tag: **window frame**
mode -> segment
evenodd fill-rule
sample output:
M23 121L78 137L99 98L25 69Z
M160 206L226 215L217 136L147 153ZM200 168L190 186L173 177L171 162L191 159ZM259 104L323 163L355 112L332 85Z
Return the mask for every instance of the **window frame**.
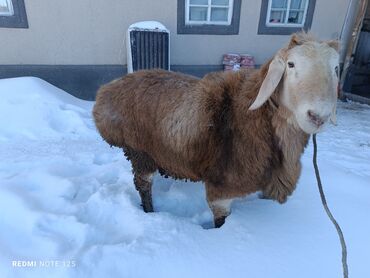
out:
M315 8L316 0L307 0L307 1L303 17L303 22L300 24L285 23L285 21L289 16L290 6L291 0L288 0L287 5L287 11L286 16L284 23L280 23L269 24L269 19L271 14L271 10L272 0L262 0L260 15L260 19L258 29L258 34L281 35L289 35L295 32L302 30L308 31L311 27Z
M0 15L0 28L29 28L28 23L24 0L10 0L13 8L13 14L11 15Z
M202 24L211 25L229 25L231 24L234 1L235 0L229 0L229 4L227 6L219 5L212 5L212 0L208 0L208 4L204 5L190 4L190 0L185 0L185 24L188 25L204 25ZM207 20L205 21L192 21L189 19L190 15L190 8L193 7L200 7L207 8ZM211 18L211 9L213 8L227 8L228 10L228 14L227 21L212 21Z
M235 35L239 33L240 17L241 4L241 0L232 0L232 7L228 9L231 16L227 19L230 20L230 24L225 24L225 22L218 22L214 21L206 22L194 22L187 20L189 16L189 0L178 0L177 15L177 34L197 34L220 35ZM208 17L210 17L210 10L207 14ZM212 7L207 5L209 9ZM207 2L210 3L210 0Z

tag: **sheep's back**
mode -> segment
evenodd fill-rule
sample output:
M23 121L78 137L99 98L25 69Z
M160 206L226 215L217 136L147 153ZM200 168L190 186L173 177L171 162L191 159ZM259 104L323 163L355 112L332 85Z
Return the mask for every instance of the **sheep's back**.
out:
M173 165L188 172L196 166L194 159L198 159L202 157L201 151L205 152L203 145L199 140L208 140L206 135L208 122L201 112L201 102L204 97L197 87L199 79L187 75L159 70L152 70L148 71L141 71L127 75L104 86L98 92L93 113L96 125L102 136L109 144L120 147L128 146L133 149L146 152L157 162L170 165L161 165L169 171L177 172ZM176 166L181 163L180 167Z

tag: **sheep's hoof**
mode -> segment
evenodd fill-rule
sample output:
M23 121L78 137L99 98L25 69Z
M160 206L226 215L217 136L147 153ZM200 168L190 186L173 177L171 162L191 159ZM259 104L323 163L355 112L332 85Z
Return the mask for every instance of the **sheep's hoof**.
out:
M227 216L222 216L214 219L214 224L215 228L220 228L225 222L225 220Z
M146 206L142 204L143 210L145 213L149 213L154 212L152 205L148 205Z
M143 210L145 213L149 213L154 212L153 207L151 202L142 202L141 207L142 205Z
M153 208L152 201L151 193L146 191L140 191L140 195L142 203L141 205L143 209L143 211L147 213L152 212L154 212Z

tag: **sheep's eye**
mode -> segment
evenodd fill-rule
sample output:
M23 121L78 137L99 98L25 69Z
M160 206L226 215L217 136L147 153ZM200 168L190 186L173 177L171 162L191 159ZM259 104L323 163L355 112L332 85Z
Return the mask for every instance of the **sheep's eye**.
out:
M335 68L335 72L338 78L339 74L339 69L337 65Z
M292 62L288 62L288 67L290 68L294 68L295 66L296 65Z

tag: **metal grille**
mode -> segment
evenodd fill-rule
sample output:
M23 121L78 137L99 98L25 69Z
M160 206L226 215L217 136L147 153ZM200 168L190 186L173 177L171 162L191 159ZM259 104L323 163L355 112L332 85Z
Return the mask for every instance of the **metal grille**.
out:
M132 60L132 67L133 71L145 69L150 69L159 68L169 70L169 34L166 32L157 31L132 30L130 33L130 40Z

